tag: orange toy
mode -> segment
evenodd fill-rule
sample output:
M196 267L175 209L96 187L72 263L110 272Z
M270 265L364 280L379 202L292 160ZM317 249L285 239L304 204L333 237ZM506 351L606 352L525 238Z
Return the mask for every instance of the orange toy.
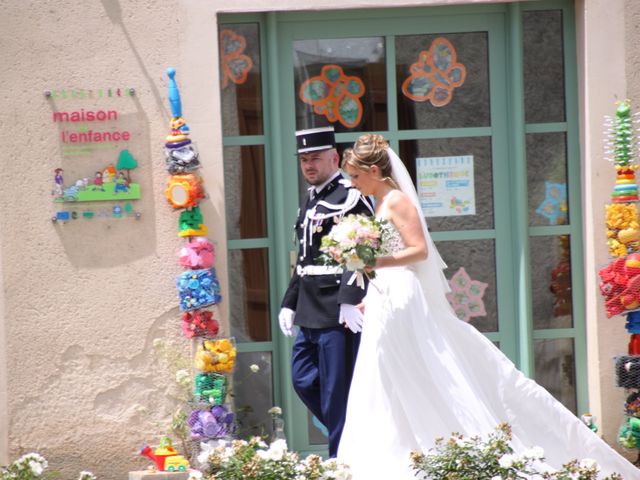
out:
M169 177L165 191L165 195L172 207L177 209L197 206L200 200L205 197L202 178L194 174L185 174L181 175L174 175Z

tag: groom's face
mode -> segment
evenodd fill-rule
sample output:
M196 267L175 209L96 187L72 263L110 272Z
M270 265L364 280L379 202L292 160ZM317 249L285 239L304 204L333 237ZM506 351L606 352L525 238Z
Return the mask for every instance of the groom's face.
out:
M338 170L339 156L335 148L326 150L304 153L299 155L300 166L302 174L308 183L313 186L320 185L325 182Z

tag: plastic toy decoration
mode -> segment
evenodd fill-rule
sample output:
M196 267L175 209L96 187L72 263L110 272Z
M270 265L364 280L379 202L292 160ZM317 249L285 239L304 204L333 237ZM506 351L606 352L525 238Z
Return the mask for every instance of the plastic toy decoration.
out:
M466 70L465 66L457 62L457 53L450 41L443 37L439 37L434 40L428 50L419 53L417 62L411 65L410 69L411 75L405 79L402 85L402 92L408 98L416 102L423 102L428 101L435 107L443 107L452 101L454 89L462 86L466 78Z
M222 439L231 435L234 430L234 415L223 405L215 405L206 410L193 410L188 417L187 422L191 428L190 433L191 440L203 440Z
M299 88L299 97L302 102L312 105L315 113L326 117L329 122L339 122L347 128L354 128L360 123L363 113L363 106L360 99L365 93L365 86L360 78L346 75L340 66L332 64L322 66L321 74L305 81Z
M181 175L172 175L167 181L167 186L165 190L165 195L170 205L176 209L197 206L200 200L205 197L202 178L194 174L183 174Z
M609 254L613 257L622 257L640 251L640 221L638 217L637 203L613 203L606 205L606 212L607 242L609 249Z
M460 268L449 281L451 292L446 295L458 318L467 322L473 317L477 317L486 316L486 311L482 298L486 289L488 284L470 278L464 267Z
M581 419L585 425L591 429L594 433L597 433L598 429L596 423L595 425L595 420L592 414L588 413L586 413L581 415Z
M140 452L140 455L150 458L155 464L158 471L166 472L187 471L190 465L184 456L178 454L172 445L171 439L167 436L163 436L160 442L160 446L153 451L149 445L145 445Z
M181 249L179 253L179 258L180 264L184 267L192 269L197 269L210 268L213 266L215 254L214 253L214 246L209 240L204 237L192 237Z
M221 302L220 287L214 269L191 270L183 272L178 278L176 282L180 300L180 307L182 311L196 310L211 305Z
M166 169L171 175L191 172L200 168L199 155L195 146L192 142L179 147L171 148L165 147L165 153Z
M601 282L599 286L601 293L605 300L606 316L610 317L640 308L640 254L635 253L625 257L616 259L599 271Z
M637 128L633 125L637 114L631 114L630 102L626 100L618 104L614 117L606 117L605 126L608 134L605 144L605 150L606 158L614 164L617 176L614 189L611 200L615 203L638 201L638 190L635 175L638 165L634 164L637 147Z
M632 392L627 398L625 404L625 411L626 415L634 417L640 417L640 392Z
M227 380L225 376L217 373L199 373L195 375L194 386L194 400L207 402L214 405L219 405L225 402L227 390Z
M178 235L181 237L198 236L206 236L208 233L208 228L203 222L203 217L198 206L196 206L181 212L179 220L179 231Z
M235 365L236 353L236 348L230 339L219 339L215 340L205 340L198 346L195 357L194 365L196 369L202 372L231 373Z
M623 448L630 449L635 449L640 448L640 418L628 417L627 418L619 429L618 436L618 442Z
M219 322L215 319L212 311L202 310L196 310L192 312L184 312L182 315L182 330L186 338L192 338L198 336L215 337L219 331Z
M219 35L221 71L223 75L222 82L222 89L226 89L230 81L237 85L241 85L246 82L248 75L253 66L253 62L251 58L244 53L247 43L245 37L230 29L223 29Z

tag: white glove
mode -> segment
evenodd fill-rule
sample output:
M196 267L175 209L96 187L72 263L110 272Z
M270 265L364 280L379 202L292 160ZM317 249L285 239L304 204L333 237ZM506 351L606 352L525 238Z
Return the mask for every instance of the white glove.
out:
M278 317L280 329L285 336L294 336L294 326L293 324L296 312L294 310L287 308L282 308L279 313Z
M362 313L355 305L347 304L341 304L340 306L339 323L344 324L354 333L362 332L362 326L364 321L364 317Z

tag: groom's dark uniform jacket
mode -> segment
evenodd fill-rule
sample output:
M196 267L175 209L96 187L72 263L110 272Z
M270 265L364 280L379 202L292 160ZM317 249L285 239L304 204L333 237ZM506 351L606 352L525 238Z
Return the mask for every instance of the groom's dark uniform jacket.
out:
M320 249L322 237L327 235L336 222L344 216L350 214L372 215L373 211L367 200L355 189L351 187L349 181L338 175L319 192L307 198L299 212L295 227L296 234L299 241L298 258L289 286L282 302L282 306L296 311L295 323L300 326L311 328L324 328L338 326L339 305L343 303L355 305L359 304L365 296L365 290L357 285L353 278L353 272L345 271L339 274L340 268L323 265L319 258L322 253Z

